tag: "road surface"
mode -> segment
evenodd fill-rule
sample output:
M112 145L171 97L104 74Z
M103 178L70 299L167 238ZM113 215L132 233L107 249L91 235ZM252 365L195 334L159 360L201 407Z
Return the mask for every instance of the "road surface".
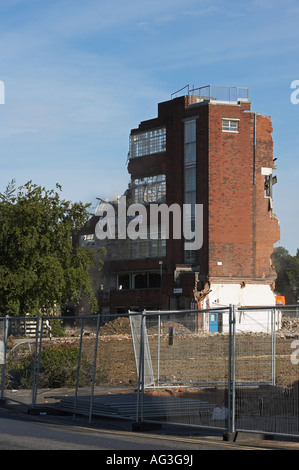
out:
M192 435L165 434L165 431L137 432L132 432L127 422L101 421L89 425L86 420L82 418L79 423L70 416L34 416L4 408L0 408L0 450L99 450L104 451L104 459L121 457L123 451L131 452L133 456L144 455L151 456L156 451L165 454L165 450L170 455L184 455L184 451L195 458L196 454L199 450L246 450L269 449L276 444L271 441L259 441L254 443L250 441L242 442L225 442L220 434L212 436L206 435L196 435L196 429ZM279 443L282 448L287 446L299 450L299 444ZM181 466L191 466L196 462L189 460L189 465L187 465L187 456ZM142 454L143 450L147 454Z

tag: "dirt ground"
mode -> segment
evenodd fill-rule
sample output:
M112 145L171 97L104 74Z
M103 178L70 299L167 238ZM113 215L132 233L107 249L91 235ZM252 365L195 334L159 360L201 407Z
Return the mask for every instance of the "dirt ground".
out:
M146 376L154 376L154 382L162 387L183 387L216 386L227 382L229 371L229 334L193 332L184 325L167 321L161 325L161 334L158 338L157 324L147 325L148 348L145 349L146 367L145 372ZM242 384L264 384L274 383L277 387L292 388L295 383L299 381L299 319L286 319L282 326L282 330L276 334L275 349L275 356L272 355L273 344L271 334L255 333L243 333L237 334L235 347L236 353L235 370L236 382ZM129 317L119 317L100 327L97 345L97 368L101 382L111 386L136 386L139 351L140 346L137 340L134 351ZM83 357L92 365L94 360L96 342L94 325L85 325L82 346ZM67 336L62 338L43 338L43 348L48 344L64 343L74 343L79 347L80 329L77 324L67 326ZM169 326L175 327L173 341L169 338ZM16 347L14 340L8 349ZM21 354L21 348L16 350Z
M169 340L167 323L162 331L159 348L158 343L157 327L147 329L150 356L150 360L155 378L159 377L161 384L183 386L206 383L216 384L228 379L228 354L229 348L228 335L223 334L195 333L190 331L182 325L176 325L175 329L176 333L171 345ZM237 334L236 345L236 382L254 383L272 382L272 371L275 367L275 384L279 386L290 387L299 380L299 371L298 364L292 362L291 358L294 353L294 341L299 340L299 333L295 327L291 332L285 331L277 334L276 341L275 361L273 361L271 352L272 348L271 335L259 333ZM98 345L98 364L104 370L107 383L114 385L137 385L137 372L129 319L121 317L107 323L101 328ZM88 335L85 350L90 355L95 350L92 346L94 339Z

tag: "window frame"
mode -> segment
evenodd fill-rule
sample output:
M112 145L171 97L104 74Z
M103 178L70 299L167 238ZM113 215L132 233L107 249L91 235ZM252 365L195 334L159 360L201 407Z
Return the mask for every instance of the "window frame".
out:
M131 180L130 186L132 193L132 202L135 203L148 204L158 202L166 202L166 174L158 174L158 175L143 177L145 178L135 178Z
M162 127L154 128L130 134L130 158L137 158L158 153L162 153L166 152L166 126L160 126Z
M157 271L146 271L136 272L132 271L132 272L125 273L121 272L117 274L117 290L125 290L123 291L132 290L140 290L157 289L161 289L161 273ZM122 284L121 283L121 278L127 278L127 282Z
M227 133L235 133L235 134L239 133L239 125L240 119L236 118L222 118L222 132ZM237 128L236 129L231 126L231 123L237 124ZM226 127L224 127L224 122L226 121L228 122L228 126Z

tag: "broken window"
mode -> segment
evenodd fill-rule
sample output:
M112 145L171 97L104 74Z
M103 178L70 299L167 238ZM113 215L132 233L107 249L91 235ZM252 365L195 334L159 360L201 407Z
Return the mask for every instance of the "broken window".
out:
M134 285L135 289L136 289L159 288L161 284L160 279L160 273L151 272L149 273L139 273L134 275Z
M146 239L140 239L132 240L128 239L124 240L111 240L109 244L106 245L107 254L106 255L107 258L113 260L143 259L148 258L162 258L166 256L166 239L153 239L150 238Z
M276 176L272 176L272 173L271 175L265 176L265 196L268 197L273 197L273 185L277 183L277 178Z
M129 273L121 273L117 275L118 281L118 290L135 289L153 289L161 287L161 276L159 272L142 272L136 273L133 272Z
M132 199L132 203L147 203L158 202L163 203L166 199L166 175L162 174L159 175L151 176L139 179L133 179L131 183Z
M135 289L142 289L147 288L147 275L145 274L136 274L134 277L134 285Z
M159 288L161 285L161 277L159 273L149 273L148 276L148 287L151 288Z
M138 133L130 135L130 158L134 158L166 151L166 127L154 129L147 131Z
M119 274L118 277L118 289L130 289L130 275L128 274Z
M272 210L273 208L273 185L277 183L277 177L271 174L265 176L264 187L265 195L263 196L269 199L269 203L268 210Z
M80 237L80 242L79 240L80 247L84 247L96 245L95 244L96 239L95 234L86 234L81 236Z

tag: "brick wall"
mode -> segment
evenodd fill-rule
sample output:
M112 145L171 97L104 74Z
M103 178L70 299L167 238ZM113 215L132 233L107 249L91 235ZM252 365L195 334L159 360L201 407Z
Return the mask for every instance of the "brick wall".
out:
M271 263L271 257L274 243L279 240L279 225L269 206L269 199L264 197L264 177L261 173L261 167L273 168L273 155L272 126L270 118L251 112L249 103L241 103L241 105L202 103L190 107L186 96L158 104L158 118L140 123L138 130L144 130L165 125L167 129L166 153L131 159L128 165L128 172L135 178L162 173L166 173L167 189L167 205L184 203L184 120L196 116L197 124L197 203L204 206L204 244L197 254L197 263L200 267L200 274L224 282L258 282L272 283L276 275ZM183 240L170 240L167 244L167 255L163 262L163 308L168 308L168 298L174 290L173 275L176 265L184 263ZM161 293L160 289L146 292L119 292L114 295L113 305L133 304L140 296L140 305L159 305ZM156 266L157 260L127 261L124 267L120 261L114 267L114 272L125 270L152 269ZM222 118L234 118L239 120L239 133L222 132ZM188 286L184 286L183 294L189 296L194 286L193 280Z
M264 178L261 174L261 166L272 168L273 164L273 156L272 127L270 118L258 115L256 119L256 148L254 152L254 140L255 118L254 113L247 112L247 106L210 106L209 123L209 273L210 277L247 278L275 278L275 273L271 265L271 255L273 251L273 245L279 238L279 229L277 220L272 216L272 210L268 211L269 200L264 198ZM239 134L221 132L221 117L229 117L239 119Z
M253 204L253 121L252 113L243 113L243 107L234 106L209 105L209 136L209 235L210 239L209 266L209 274L213 277L251 277L253 270L253 264L252 260L253 252L252 234L253 214L252 210ZM239 119L239 133L228 133L222 132L222 119L226 117Z
M259 278L269 278L276 279L276 274L271 263L271 259L273 251L273 244L279 240L280 236L280 230L278 221L269 206L270 200L264 197L264 186L265 178L261 173L261 167L273 168L273 152L272 127L271 118L264 116L258 114L256 117L256 196L255 215L256 219L255 236L255 276ZM275 186L274 188L274 207L275 205Z

